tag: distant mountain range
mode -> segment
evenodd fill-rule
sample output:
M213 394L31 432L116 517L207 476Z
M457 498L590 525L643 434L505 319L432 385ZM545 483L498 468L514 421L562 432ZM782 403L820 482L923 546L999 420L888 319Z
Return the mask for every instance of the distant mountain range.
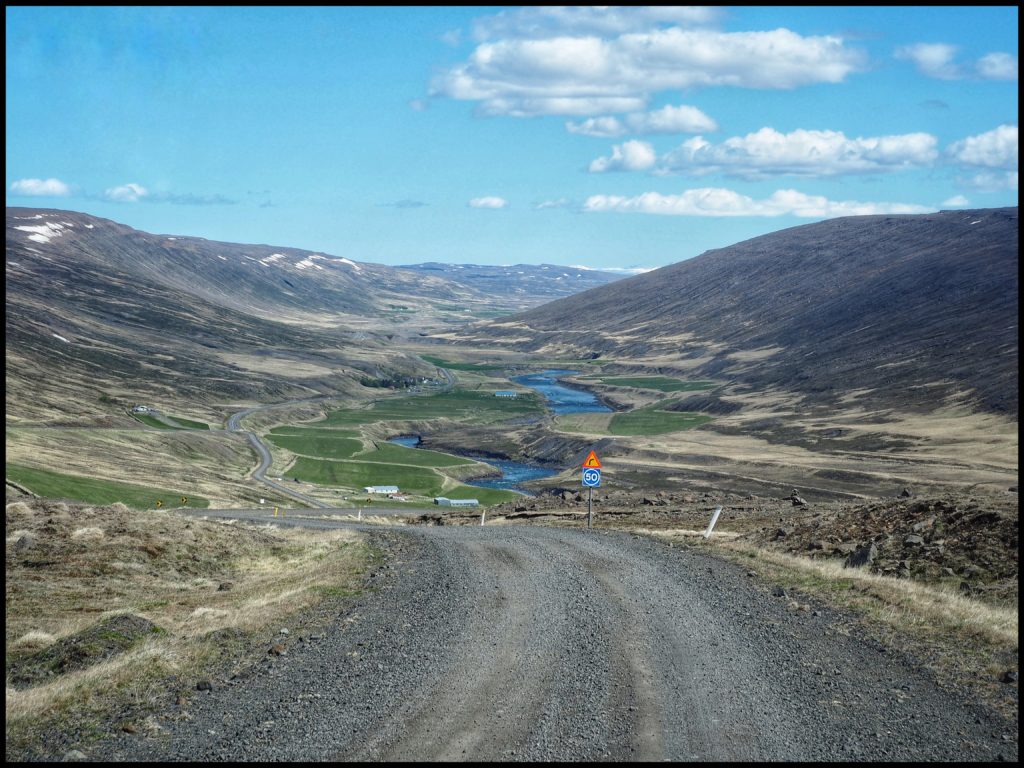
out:
M87 411L97 392L172 392L201 402L227 398L272 400L346 390L357 381L413 372L423 363L392 348L395 336L417 336L424 329L511 313L598 283L602 274L547 265L521 268L503 278L503 268L469 267L458 271L461 279L435 265L402 268L359 262L343 257L285 247L217 242L194 237L149 234L106 219L64 210L7 207L6 252L6 349L8 396L37 414L58 414L70 410ZM582 275L560 283L562 273Z
M782 230L509 316L449 333L451 340L578 357L645 362L650 367L732 382L736 391L785 391L800 394L805 404L834 404L855 398L858 404L924 411L953 403L1016 416L1018 409L1018 208L944 211L934 214L845 217Z
M475 289L498 298L526 298L532 301L542 297L546 300L561 298L621 279L624 274L576 267L567 267L547 264L535 265L520 264L508 266L491 266L429 262L405 266L401 268L446 279Z

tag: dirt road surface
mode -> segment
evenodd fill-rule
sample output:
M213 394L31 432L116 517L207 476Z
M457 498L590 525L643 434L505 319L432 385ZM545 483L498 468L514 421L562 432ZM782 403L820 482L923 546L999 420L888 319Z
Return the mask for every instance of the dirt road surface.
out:
M369 760L563 760L827 760L1017 760L1016 727L937 687L925 670L861 637L850 619L810 601L808 610L792 610L788 600L738 566L691 549L621 532L512 525L375 529L370 535L389 557L370 580L372 588L331 618L324 631L301 638L288 634L286 655L270 655L252 670L231 678L213 680L213 691L193 691L184 716L159 721L160 731L118 734L96 746L89 759L138 760Z

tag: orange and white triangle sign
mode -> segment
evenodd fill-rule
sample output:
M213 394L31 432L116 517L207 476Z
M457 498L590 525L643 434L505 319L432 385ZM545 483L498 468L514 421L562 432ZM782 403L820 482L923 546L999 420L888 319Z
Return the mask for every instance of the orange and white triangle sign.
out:
M594 450L591 450L582 465L583 468L601 468L601 463Z

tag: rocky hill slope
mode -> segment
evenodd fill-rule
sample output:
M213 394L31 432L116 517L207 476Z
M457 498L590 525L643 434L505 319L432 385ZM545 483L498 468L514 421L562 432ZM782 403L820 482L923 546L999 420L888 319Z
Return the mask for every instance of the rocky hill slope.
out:
M463 330L449 338L528 350L614 360L643 360L651 367L685 371L695 377L732 381L750 391L780 390L799 393L805 403L835 404L846 398L913 411L928 410L953 402L1016 417L1018 407L1018 208L939 212L935 214L846 217L782 230L539 307L530 311Z

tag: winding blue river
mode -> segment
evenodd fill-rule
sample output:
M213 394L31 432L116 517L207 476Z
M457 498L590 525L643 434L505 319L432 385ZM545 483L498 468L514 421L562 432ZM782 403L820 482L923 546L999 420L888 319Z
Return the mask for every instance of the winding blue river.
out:
M588 392L569 388L558 383L557 377L578 373L571 370L551 369L541 372L514 377L512 381L540 392L547 401L545 405L557 414L565 414L585 412L611 412L609 408L600 403L594 395ZM489 464L502 472L502 476L473 479L465 481L467 485L525 492L519 485L527 481L556 475L556 470L516 461L492 459L479 456L467 456L475 460ZM408 447L419 447L420 437L415 435L392 438L388 441Z

